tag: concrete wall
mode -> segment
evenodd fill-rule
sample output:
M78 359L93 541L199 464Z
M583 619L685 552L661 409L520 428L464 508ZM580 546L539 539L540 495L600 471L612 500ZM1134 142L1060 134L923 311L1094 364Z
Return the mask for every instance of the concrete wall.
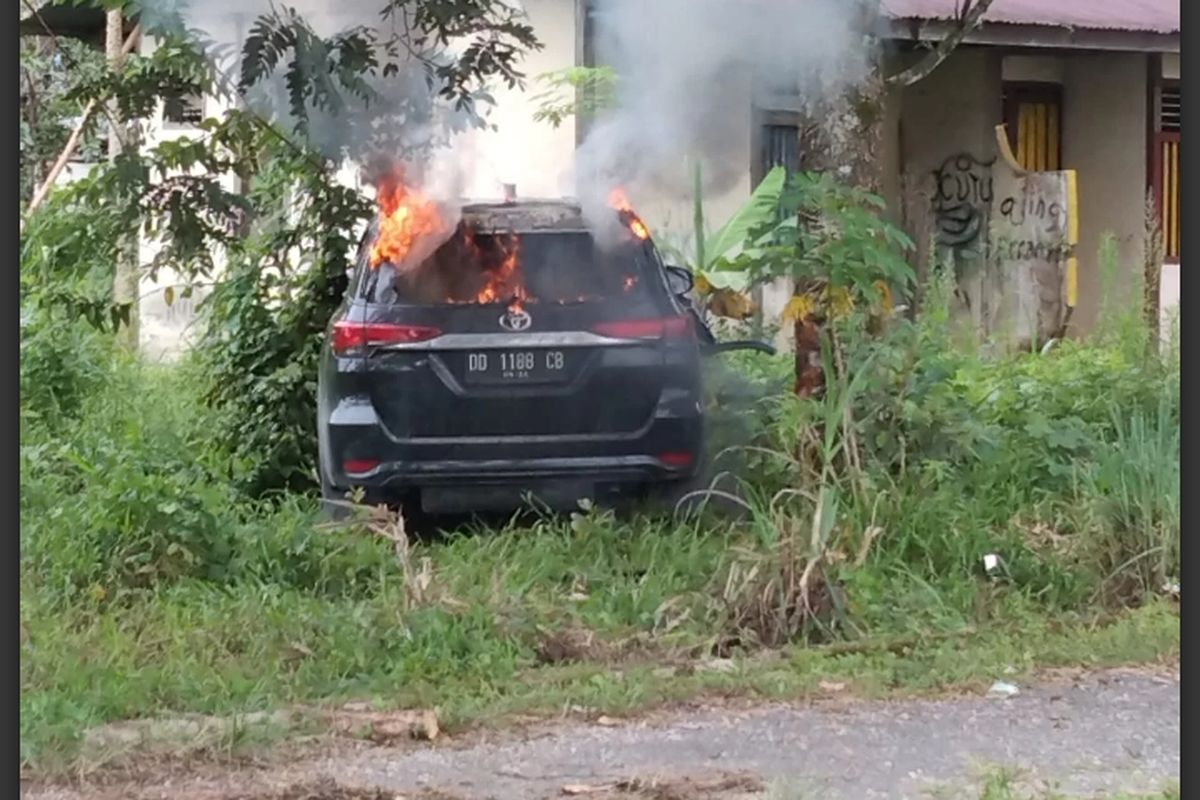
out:
M1000 55L992 48L960 47L936 70L923 80L903 91L900 119L900 133L902 144L902 168L910 175L931 177L934 170L948 158L961 153L968 153L980 159L990 159L995 153L993 128L998 121L1001 106Z
M1080 224L1080 297L1072 328L1084 333L1094 325L1101 291L1100 266L1097 253L1102 236L1109 231L1117 237L1120 262L1118 273L1125 282L1140 269L1146 195L1147 55L1132 53L1090 53L1006 54L998 48L960 47L933 74L902 92L899 131L902 174L906 177L901 192L906 226L921 248L922 267L926 262L925 245L934 228L928 195L933 171L949 157L962 153L984 161L996 156L993 128L1002 121L1002 80L1060 82L1063 87L1063 168L1077 170Z
M1003 56L1001 72L1003 81L1052 83L1063 84L1065 77L1065 59L1058 55L1040 55L1018 54Z
M1142 269L1145 209L1147 194L1147 55L1131 53L1109 53L1101 54L1072 54L1066 57L1063 90L1063 167L1077 171L1080 212L1079 261L1079 304L1072 327L1084 333L1095 324L1101 295L1101 265L1097 254L1103 234L1110 233L1116 235L1120 262L1117 274L1121 285L1127 285L1130 277Z
M1168 53L1163 54L1162 73L1162 77L1169 80L1179 80L1181 75L1181 61L1179 53Z
M988 162L996 156L994 129L1001 116L1001 56L995 49L963 46L955 50L941 66L923 80L901 91L896 101L899 105L897 133L899 156L897 166L902 177L899 186L893 189L901 196L889 198L903 207L905 225L918 247L916 258L922 275L930 260L929 243L936 230L932 207L936 170L959 156L968 156L976 162Z
M1160 282L1160 326L1162 338L1168 341L1172 333L1172 327L1178 323L1180 295L1180 264L1163 264Z

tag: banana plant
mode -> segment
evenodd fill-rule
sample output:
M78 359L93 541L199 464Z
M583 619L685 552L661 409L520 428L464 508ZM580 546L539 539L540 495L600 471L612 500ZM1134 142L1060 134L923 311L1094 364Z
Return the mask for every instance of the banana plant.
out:
M693 169L693 228L691 240L686 247L662 246L667 255L692 271L696 279L696 288L709 311L719 316L746 320L753 312L753 306L747 294L752 282L746 271L735 266L731 260L739 251L745 253L744 247L751 233L772 221L778 213L787 175L783 167L774 167L755 188L747 200L722 224L713 232L707 230L703 205L701 164L697 160Z

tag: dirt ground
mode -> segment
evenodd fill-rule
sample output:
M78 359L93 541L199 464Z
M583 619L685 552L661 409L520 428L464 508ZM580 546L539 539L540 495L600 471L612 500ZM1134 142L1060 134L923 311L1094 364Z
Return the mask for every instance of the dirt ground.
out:
M1180 778L1180 690L1178 669L1062 673L1006 698L978 694L948 698L894 701L845 700L806 705L772 704L733 708L701 707L626 720L544 723L513 730L481 732L422 744L399 738L386 743L352 742L343 738L316 739L299 752L278 751L258 761L170 763L118 772L107 770L68 784L25 784L21 796L39 800L196 798L200 800L344 800L357 799L466 800L583 797L595 800L742 799L973 797L983 772L996 767L1019 769L1027 785L1085 797L1156 791Z

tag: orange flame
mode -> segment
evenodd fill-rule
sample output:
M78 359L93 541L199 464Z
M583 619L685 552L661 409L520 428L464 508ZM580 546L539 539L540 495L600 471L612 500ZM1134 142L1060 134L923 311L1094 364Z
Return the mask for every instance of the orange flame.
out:
M619 213L623 221L626 221L631 231L638 239L646 240L650 239L650 231L633 209L631 204L623 189L616 187L609 193L608 204Z
M376 268L385 262L399 266L409 254L418 240L426 236L438 236L447 233L446 223L442 218L435 203L415 189L404 184L402 174L395 174L381 181L377 189L377 202L380 208L379 219L379 234L371 250L369 261L371 267Z
M501 248L505 258L495 267L489 270L486 283L476 296L474 302L483 304L495 302L510 298L519 306L520 302L529 300L519 269L520 242L518 237L514 234L509 237L508 246ZM472 236L471 241L472 247L477 249Z
M623 188L617 187L610 192L608 202L611 207L620 212L633 212L632 206Z

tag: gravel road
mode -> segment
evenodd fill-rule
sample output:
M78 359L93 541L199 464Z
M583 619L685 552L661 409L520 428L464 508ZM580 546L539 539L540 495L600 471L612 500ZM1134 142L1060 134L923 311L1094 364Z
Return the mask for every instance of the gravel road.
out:
M174 777L169 784L67 789L28 789L24 796L42 800L111 797L281 798L440 797L471 800L563 797L565 791L593 797L639 796L618 782L689 779L698 782L680 796L725 798L774 795L783 798L928 798L932 796L973 796L966 787L977 786L982 770L998 766L1022 769L1030 779L1048 782L1062 793L1089 797L1157 790L1180 777L1180 696L1178 672L1129 671L1090 673L1026 688L1007 700L978 696L931 700L858 701L681 712L607 725L564 723L520 735L498 732L465 744L448 742L426 747L376 747L313 759L238 776ZM752 776L702 791L703 782L724 773ZM766 790L760 795L748 790L756 783Z

